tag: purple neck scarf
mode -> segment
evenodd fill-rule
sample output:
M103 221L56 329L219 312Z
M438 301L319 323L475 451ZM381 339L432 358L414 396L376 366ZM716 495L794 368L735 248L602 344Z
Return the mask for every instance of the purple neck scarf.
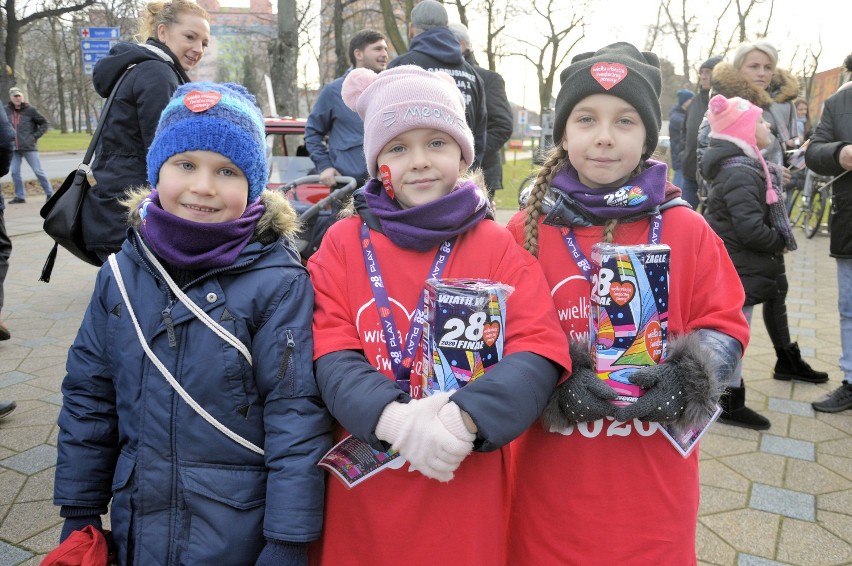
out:
M634 216L654 209L664 202L667 177L667 165L649 159L649 167L630 179L626 185L615 188L590 189L580 181L576 170L570 165L559 171L552 179L551 186L554 190L567 196L573 204L579 208L581 212L603 219L620 219Z
M379 220L384 234L395 244L403 248L426 251L472 228L486 216L488 205L487 199L472 181L465 182L450 193L434 201L407 209L401 209L398 203L387 194L380 181L371 178L365 186L364 194L369 209Z
M157 191L153 190L142 202L139 207L140 224L139 231L146 243L156 255L172 266L183 269L210 269L232 265L254 234L256 225L265 210L265 206L258 200L248 205L242 216L232 221L217 223L201 223L182 219L162 209Z

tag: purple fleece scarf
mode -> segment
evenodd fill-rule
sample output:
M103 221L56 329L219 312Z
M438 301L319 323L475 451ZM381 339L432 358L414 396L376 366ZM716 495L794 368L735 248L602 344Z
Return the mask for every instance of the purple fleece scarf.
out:
M139 230L145 242L156 255L172 266L182 269L210 269L232 265L254 234L257 222L265 211L265 206L258 200L248 205L242 216L232 221L217 223L204 223L185 220L163 210L157 191L153 190L142 202L139 207L140 224Z
M379 220L384 234L395 244L403 248L426 251L472 228L486 216L488 206L487 199L474 183L469 181L464 183L448 194L434 201L407 209L401 209L398 203L387 194L380 181L371 178L365 186L365 200L370 210Z
M575 206L582 212L598 218L609 219L620 219L634 216L654 209L664 202L667 177L667 167L664 163L648 160L649 167L630 179L626 185L615 188L590 189L580 181L576 170L569 165L554 175L551 184L553 189L566 195Z

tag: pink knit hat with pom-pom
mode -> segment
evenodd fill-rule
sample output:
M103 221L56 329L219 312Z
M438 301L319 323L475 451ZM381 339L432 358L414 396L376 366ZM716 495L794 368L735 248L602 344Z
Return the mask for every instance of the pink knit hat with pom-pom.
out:
M759 107L746 100L739 97L733 97L729 99L717 94L709 102L707 116L711 129L710 137L731 142L744 151L745 155L760 162L764 173L767 186L767 203L771 204L777 201L777 196L771 185L771 177L766 163L757 145L756 134L757 123L762 119L763 110Z
M346 105L358 114L364 120L364 153L369 174L375 178L377 171L377 157L383 147L397 135L414 129L425 128L442 131L453 137L460 147L463 158L468 165L473 164L474 146L472 133L465 120L464 103L461 93L450 75L440 71L431 72L414 65L402 65L379 73L365 68L356 68L348 74L342 85L342 98Z

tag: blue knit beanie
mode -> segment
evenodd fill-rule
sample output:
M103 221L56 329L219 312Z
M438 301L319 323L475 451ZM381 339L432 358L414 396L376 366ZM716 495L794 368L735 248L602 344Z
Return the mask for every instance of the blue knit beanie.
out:
M682 89L677 91L676 95L677 97L677 102L678 106L682 106L686 101L693 98L695 94L691 91L686 89Z
M153 187L157 186L160 168L166 160L179 153L204 150L218 153L230 159L246 176L248 183L248 203L254 202L265 188L268 172L266 156L264 122L260 110L256 105L254 96L242 86L234 83L195 82L182 85L176 91L161 115L154 139L148 151L147 158L148 181Z

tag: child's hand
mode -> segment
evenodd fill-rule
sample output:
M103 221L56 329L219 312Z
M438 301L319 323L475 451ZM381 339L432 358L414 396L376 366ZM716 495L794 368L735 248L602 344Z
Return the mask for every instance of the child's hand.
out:
M451 481L454 471L472 450L474 435L467 430L456 405L452 404L458 414L458 422L470 437L470 441L462 440L455 434L463 435L458 428L453 409L439 413L449 403L449 393L436 393L423 399L413 400L407 404L395 402L388 405L383 412L376 426L376 435L379 439L390 443L410 464L410 471L419 471L425 476L442 481Z
M572 423L594 421L608 416L615 417L616 407L608 401L616 399L617 392L599 378L593 369L591 357L585 345L573 342L569 345L572 362L572 372L568 379L557 387L540 419L550 431L555 432L563 429Z

